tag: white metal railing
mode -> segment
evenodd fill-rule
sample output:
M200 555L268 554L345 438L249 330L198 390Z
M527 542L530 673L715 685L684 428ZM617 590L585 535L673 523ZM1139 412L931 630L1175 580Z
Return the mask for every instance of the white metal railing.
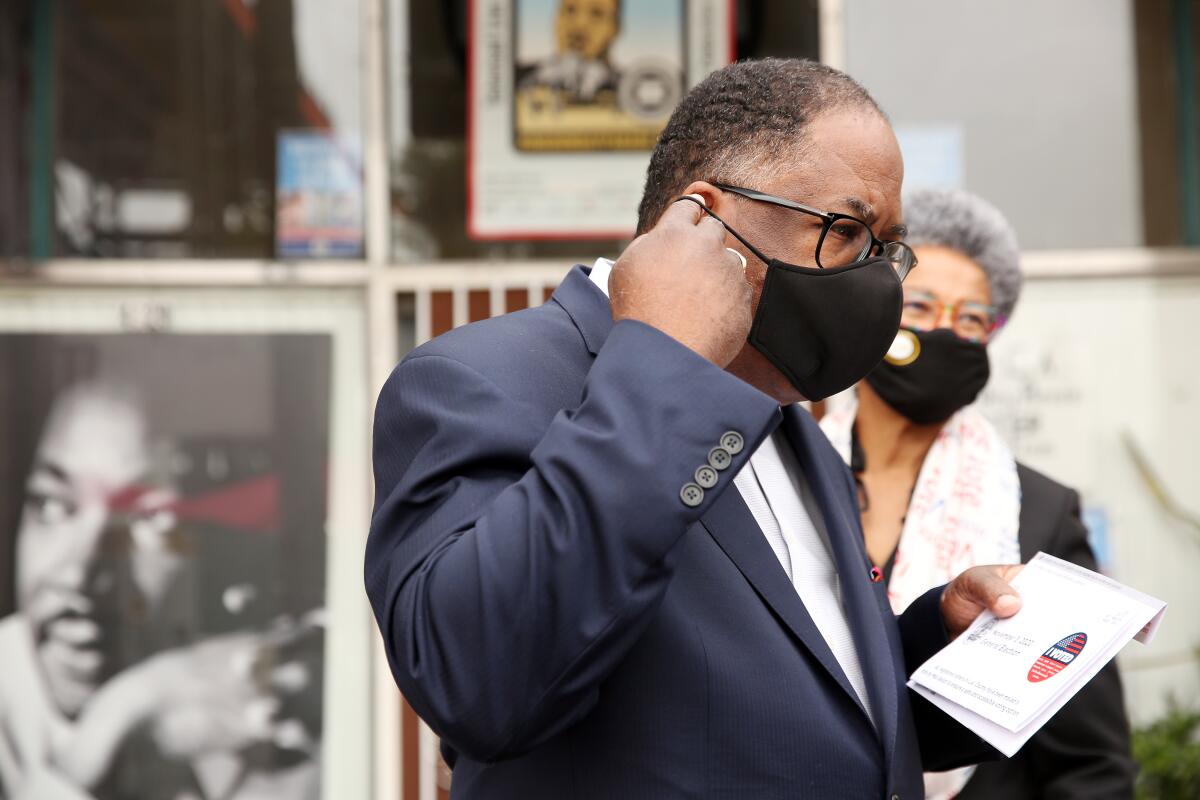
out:
M522 281L555 282L578 260L589 264L594 257L582 252L578 259L534 259L514 261L476 260L437 261L419 264L375 264L363 261L316 261L172 259L105 260L61 259L38 263L0 263L0 285L17 283L27 286L243 286L366 286L369 273L384 286L396 292L411 292L434 287L512 285ZM1073 249L1028 251L1022 255L1022 266L1028 280L1074 277L1137 277L1200 274L1200 248L1156 248L1139 247L1086 250Z

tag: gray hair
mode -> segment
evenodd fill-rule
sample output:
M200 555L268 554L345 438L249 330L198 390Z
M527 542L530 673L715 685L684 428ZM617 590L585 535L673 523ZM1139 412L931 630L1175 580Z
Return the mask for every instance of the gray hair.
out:
M984 270L990 287L992 304L996 306L1001 324L1010 317L1019 297L1023 281L1017 237L1010 223L996 207L974 194L958 189L924 189L912 193L904 199L904 219L909 231L905 241L912 246L928 245L945 247L962 253Z
M672 114L651 155L638 217L638 234L648 231L667 207L691 181L700 180L747 184L791 166L805 154L807 126L819 115L838 108L861 107L883 114L868 92L848 75L834 68L809 60L769 58L738 62L713 72L688 92Z

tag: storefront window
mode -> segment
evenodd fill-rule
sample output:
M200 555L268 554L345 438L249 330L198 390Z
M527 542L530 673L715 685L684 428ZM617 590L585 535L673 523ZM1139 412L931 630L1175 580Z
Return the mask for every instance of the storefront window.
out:
M1145 242L1149 246L1177 245L1200 246L1200 57L1200 0L1172 0L1166 3L1133 3L1137 46L1138 74L1138 114L1142 171L1141 181Z
M4 79L0 84L0 110L24 109L27 114L3 114L6 135L13 119L28 120L28 174L0 179L0 225L24 241L33 257L180 258L356 257L362 255L363 227L359 0L330 3L320 0L32 0L5 4L0 47Z
M0 7L0 258L12 258L26 253L28 248L27 199L27 143L23 111L28 105L26 93L27 83L23 78L27 63L26 10L15 3L2 3Z
M657 133L684 90L733 57L817 56L817 3L776 0L648 0L636 4L602 0L389 0L392 260L400 264L445 259L582 258L616 254L633 234L645 165Z

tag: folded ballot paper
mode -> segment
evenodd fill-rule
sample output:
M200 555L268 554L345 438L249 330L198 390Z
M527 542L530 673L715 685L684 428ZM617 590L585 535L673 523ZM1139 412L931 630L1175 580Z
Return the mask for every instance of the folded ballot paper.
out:
M1001 620L986 611L952 642L916 670L908 685L1004 754L1010 757L1133 638L1147 644L1155 633L1165 611L1165 603L1084 568L1039 552L1012 582L1022 598L1022 608L1015 616Z

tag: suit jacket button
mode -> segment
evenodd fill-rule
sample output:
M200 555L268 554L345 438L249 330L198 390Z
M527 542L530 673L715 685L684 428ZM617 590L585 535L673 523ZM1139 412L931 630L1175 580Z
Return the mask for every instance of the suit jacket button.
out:
M735 455L741 452L744 447L744 439L742 435L735 431L728 431L720 437L720 446L727 450L731 455Z
M732 457L729 451L722 447L715 447L709 451L707 460L709 465L717 470L725 470L732 464Z
M680 496L683 503L689 507L695 507L699 505L703 502L704 494L704 489L696 483L689 482L683 485L680 491Z
M705 489L713 488L718 482L719 476L717 471L710 466L703 465L695 471L695 482Z

